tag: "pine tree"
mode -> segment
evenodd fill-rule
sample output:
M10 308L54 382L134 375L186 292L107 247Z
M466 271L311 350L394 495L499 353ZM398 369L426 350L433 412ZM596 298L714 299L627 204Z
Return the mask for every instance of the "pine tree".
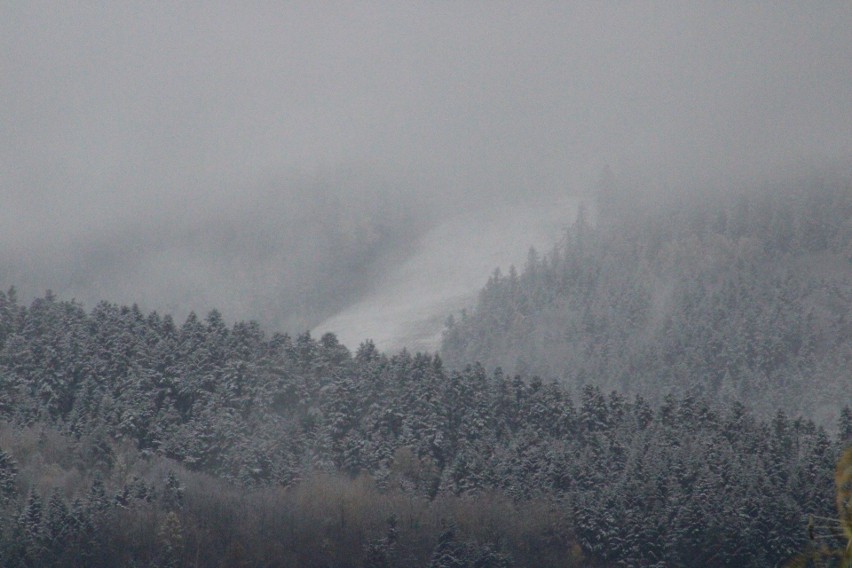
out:
M20 533L22 536L22 544L26 550L26 554L32 563L38 563L44 552L44 547L45 543L43 521L43 503L41 498L36 492L31 491L25 505L18 518L18 525Z
M160 527L158 534L160 549L158 568L176 568L181 565L181 559L184 542L183 529L179 518L175 511L171 511L166 516Z
M170 470L167 474L165 485L161 499L164 508L168 511L180 511L183 507L183 497L184 489L174 472Z
M16 480L18 473L18 469L17 464L13 458L7 453L0 448L0 499L4 502L8 500L14 495L16 487Z
M841 447L845 445L852 445L852 408L847 404L841 411L838 421L838 437Z
M68 541L72 533L72 528L69 510L63 498L59 489L54 489L48 502L45 526L45 534L48 548L54 556L59 556L68 544Z

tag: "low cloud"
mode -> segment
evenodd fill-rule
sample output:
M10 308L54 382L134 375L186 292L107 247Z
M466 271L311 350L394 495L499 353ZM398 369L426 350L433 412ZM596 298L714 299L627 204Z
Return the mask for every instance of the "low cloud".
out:
M255 318L290 332L309 327L371 294L388 270L408 258L417 239L456 212L545 202L589 189L606 163L623 183L665 188L699 185L730 173L758 175L795 162L847 164L852 153L852 7L843 1L808 5L440 4L396 5L373 3L342 6L258 4L63 5L29 2L5 5L0 14L0 286L18 285L25 297L50 289L90 305L101 298L181 313L219 308L232 319Z

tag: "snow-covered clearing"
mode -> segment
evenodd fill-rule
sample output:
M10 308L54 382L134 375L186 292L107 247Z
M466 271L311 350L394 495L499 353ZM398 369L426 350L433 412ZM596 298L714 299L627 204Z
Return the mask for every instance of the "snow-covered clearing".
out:
M366 339L372 339L381 350L396 350L405 347L412 351L433 351L438 348L444 323L447 316L473 304L477 293L496 267L505 272L512 263L520 269L531 246L546 252L576 216L577 200L567 197L560 200L455 212L427 233L415 246L407 259L378 276L372 288L363 299L318 325L312 332L316 336L329 331L334 332L342 342L353 349Z

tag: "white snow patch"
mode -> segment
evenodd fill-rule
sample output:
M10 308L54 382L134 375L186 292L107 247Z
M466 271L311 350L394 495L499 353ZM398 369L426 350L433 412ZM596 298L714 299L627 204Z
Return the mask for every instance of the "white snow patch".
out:
M482 210L457 212L423 236L405 261L378 276L373 288L363 299L321 323L312 332L315 336L332 331L347 346L354 348L367 339L372 339L381 350L395 351L404 347L412 351L435 351L439 346L444 322L449 315L474 304L477 293L497 266L505 273L512 263L521 270L531 245L543 252L549 250L576 216L577 200L567 197L562 200L502 207L494 206Z

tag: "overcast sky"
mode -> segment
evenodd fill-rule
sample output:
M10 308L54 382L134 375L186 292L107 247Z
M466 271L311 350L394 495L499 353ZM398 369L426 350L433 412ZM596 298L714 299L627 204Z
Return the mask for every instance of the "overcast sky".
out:
M97 295L127 303L142 298L151 309L178 305L193 294L192 276L154 285L157 275L135 272L110 294L102 282L116 282L117 267L139 262L155 273L160 258L144 248L170 227L249 223L270 213L270 193L284 209L288 192L327 191L339 197L376 192L416 209L413 199L468 206L499 198L511 201L587 189L606 163L619 175L659 177L677 183L730 170L767 171L792 162L848 162L852 157L852 2L607 3L599 2L165 2L51 3L6 1L0 7L0 256L0 284L48 288L92 302ZM239 312L232 317L257 317L250 305L228 303L215 289L251 292L249 283L206 283L203 302L224 302ZM196 272L196 279L226 278L231 268L209 269L216 252L207 251ZM324 220L290 211L287 223L318 224ZM185 234L171 244L170 260L180 265ZM276 268L265 263L252 277L274 278ZM78 267L74 283L62 279L67 266ZM300 248L290 234L275 246ZM98 284L100 271L114 275Z

